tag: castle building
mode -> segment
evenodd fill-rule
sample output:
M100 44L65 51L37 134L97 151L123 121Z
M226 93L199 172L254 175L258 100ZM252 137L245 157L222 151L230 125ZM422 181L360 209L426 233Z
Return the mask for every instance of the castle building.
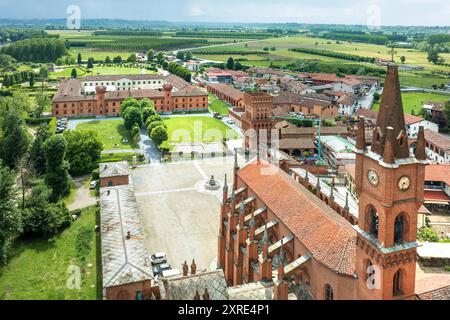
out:
M241 128L245 133L245 148L255 150L261 139L265 139L266 140L261 142L265 145L270 145L271 132L275 125L275 121L272 116L273 96L269 95L269 94L257 92L257 93L244 93L243 103L245 110L241 117Z
M205 91L189 84L180 78L173 75L166 76L151 74L147 75L118 75L90 76L79 79L70 78L62 80L58 91L52 99L52 115L58 117L91 116L119 116L121 102L127 98L141 99L146 98L153 100L157 113L171 113L177 111L190 112L188 111L208 110L208 97Z
M302 292L302 296L314 299L415 299L417 242L416 237L417 213L423 202L424 169L426 164L424 130L420 128L415 156L409 154L397 67L389 66L371 148L366 145L364 119L360 120L357 132L355 183L359 201L355 208L349 208L348 198L344 202L333 193L333 186L324 192L324 184L317 178L315 187L310 186L308 175L300 177L285 165L277 166L259 156L241 169L235 164L233 183L230 196L228 188L224 186L218 242L218 267L224 270L224 275L229 287L258 282L268 287L273 287L275 299L287 299L291 291ZM249 112L245 117L253 117L253 113Z

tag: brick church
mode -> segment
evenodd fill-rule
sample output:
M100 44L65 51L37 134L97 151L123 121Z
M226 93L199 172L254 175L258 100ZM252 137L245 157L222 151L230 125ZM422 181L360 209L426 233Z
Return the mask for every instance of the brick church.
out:
M426 165L424 133L422 127L419 132L415 155L409 154L397 67L389 65L372 145L366 145L364 119L360 120L357 133L356 158L356 189L359 199L357 214L350 219L348 203L340 204L332 192L324 192L325 185L318 180L314 189L308 181L313 175L297 177L287 165L276 166L264 157L259 157L242 168L235 163L233 184L229 193L229 187L224 186L218 241L218 267L223 269L228 286L239 286L245 284L260 283L273 289L275 299L287 299L294 289L302 291L304 297L315 299L341 300L346 299L415 299L417 243L416 238L417 212L423 201L424 170Z

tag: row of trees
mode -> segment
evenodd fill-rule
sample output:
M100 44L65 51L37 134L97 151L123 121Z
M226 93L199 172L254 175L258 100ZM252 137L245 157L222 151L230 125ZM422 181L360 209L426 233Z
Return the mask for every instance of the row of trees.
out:
M181 78L190 83L192 76L189 70L185 68L174 62L171 62L171 63L162 65L164 69L175 75L176 75Z
M6 54L14 58L18 61L47 62L53 62L66 54L66 48L64 42L58 39L46 38L35 38L18 41L13 43L0 49L0 53Z
M364 62L374 63L376 59L373 57L367 57L349 54L337 52L326 50L315 49L309 48L293 48L288 50L290 50L290 51L310 54L331 57L346 60Z
M188 61L193 59L193 53L190 51L178 51L176 55L177 59L183 60L184 61Z
M150 137L159 147L163 141L167 140L168 135L166 126L163 122L161 117L155 111L154 103L150 100L146 98L139 100L132 98L127 98L122 102L120 113L124 120L124 125L130 132L133 139L139 138L140 130L144 124L147 129Z

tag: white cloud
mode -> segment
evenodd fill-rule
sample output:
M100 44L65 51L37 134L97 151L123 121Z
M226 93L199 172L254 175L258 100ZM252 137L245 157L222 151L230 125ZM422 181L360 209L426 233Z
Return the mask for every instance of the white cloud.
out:
M196 17L200 16L204 16L206 13L201 7L197 5L193 5L192 7L191 5L189 12L190 10L190 15Z

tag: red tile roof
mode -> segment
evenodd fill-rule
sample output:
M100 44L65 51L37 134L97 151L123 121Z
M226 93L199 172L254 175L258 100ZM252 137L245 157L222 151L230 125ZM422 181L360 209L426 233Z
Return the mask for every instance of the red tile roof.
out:
M431 164L426 166L425 173L425 181L440 181L444 182L448 185L450 186L450 164Z
M424 200L428 202L450 202L450 200L448 196L442 191L438 190L425 190L424 193Z
M445 152L445 151L450 152L450 138L442 134L434 132L430 130L426 129L425 132L425 140L430 143L431 143L437 147Z
M307 249L315 259L339 274L353 276L355 271L356 237L356 232L347 221L301 185L294 181L289 175L273 165L261 160L260 163L252 162L238 172L240 178L264 203L290 231Z

